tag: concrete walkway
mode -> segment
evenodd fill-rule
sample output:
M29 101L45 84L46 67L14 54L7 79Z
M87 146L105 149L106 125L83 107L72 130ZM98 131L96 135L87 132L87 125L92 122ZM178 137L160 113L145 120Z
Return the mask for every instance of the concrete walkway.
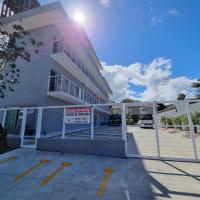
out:
M190 200L191 199L200 199L200 164L196 163L164 162L160 161L133 159L122 159L91 156L72 154L66 154L55 152L36 151L32 149L24 149L23 148L4 154L0 156L0 199L5 200L42 200L46 199L59 200L93 200L97 199L108 200L123 200L170 199Z

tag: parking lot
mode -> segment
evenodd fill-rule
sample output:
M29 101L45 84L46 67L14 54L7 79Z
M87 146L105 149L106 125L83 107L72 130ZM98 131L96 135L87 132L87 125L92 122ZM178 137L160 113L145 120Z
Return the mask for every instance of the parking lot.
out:
M176 199L187 200L200 198L200 168L198 163L165 162L153 160L127 159L123 159L74 154L68 154L53 152L38 151L31 149L22 148L5 154L0 156L0 199L6 200L43 199L92 200L97 199L114 200L124 200L135 199L139 200L154 199Z
M161 156L167 157L184 158L194 158L194 156L191 136L189 131L184 131L179 129L165 128L160 128L158 131L160 147L160 150ZM146 156L157 156L156 136L155 129L146 129L138 127L130 127L129 125L128 130L128 153L130 154ZM198 133L195 137L195 138L197 149L199 155L200 157L200 136Z

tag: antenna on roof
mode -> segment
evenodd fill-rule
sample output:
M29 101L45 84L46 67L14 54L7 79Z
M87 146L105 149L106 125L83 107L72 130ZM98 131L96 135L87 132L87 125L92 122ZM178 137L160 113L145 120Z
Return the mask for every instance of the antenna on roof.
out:
M0 17L2 18L6 17L22 12L38 7L40 7L41 6L38 0L4 0L2 4L1 14Z

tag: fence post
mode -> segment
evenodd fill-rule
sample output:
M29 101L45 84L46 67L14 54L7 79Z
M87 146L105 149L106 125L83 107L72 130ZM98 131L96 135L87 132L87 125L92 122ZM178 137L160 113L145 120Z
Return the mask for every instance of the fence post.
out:
M91 107L91 138L93 141L94 137L94 107Z
M63 85L64 77L65 76L61 75L61 81L60 79L61 83L61 92L63 92Z
M21 131L20 135L21 141L21 146L23 146L24 142L25 129L26 125L27 110L27 108L23 108L22 111L22 120Z
M126 131L127 133L126 128L126 115L125 104L123 104L125 103L121 104L121 111L122 115L121 113L122 123L122 139L125 140L126 140Z
M39 139L41 136L41 132L42 120L43 108L39 108L38 111L37 121L36 134L36 142L38 137Z
M156 105L155 101L153 104L153 108L154 122L155 127L156 139L157 150L158 158L160 158L160 150L159 135L158 129L157 118Z
M66 108L64 108L63 113L63 123L62 136L63 140L65 137L65 118L66 112Z
M6 119L7 110L4 110L3 118L2 122L2 126L4 129L5 125Z
M194 127L192 119L191 112L188 100L186 103L186 109L188 117L189 124L190 128L190 132L192 139L193 150L195 159L198 159L197 149L195 139L195 134Z

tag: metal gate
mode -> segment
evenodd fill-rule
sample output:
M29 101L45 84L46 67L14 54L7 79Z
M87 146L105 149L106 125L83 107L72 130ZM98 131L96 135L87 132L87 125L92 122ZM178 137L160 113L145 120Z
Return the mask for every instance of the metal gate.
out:
M168 101L142 102L129 103L125 104L124 109L124 118L126 118L125 127L127 135L126 136L126 151L128 157L147 158L156 159L170 160L185 161L200 161L199 157L200 153L200 100L193 100L191 101Z

